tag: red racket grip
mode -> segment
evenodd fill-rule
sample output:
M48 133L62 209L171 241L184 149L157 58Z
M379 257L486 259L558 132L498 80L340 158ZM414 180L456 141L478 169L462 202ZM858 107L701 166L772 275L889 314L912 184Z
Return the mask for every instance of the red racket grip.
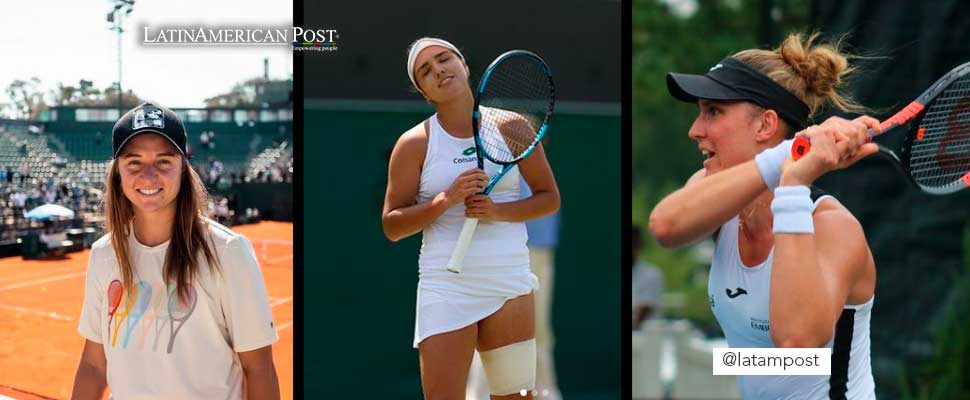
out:
M799 159L806 154L807 154L811 147L811 144L807 137L799 136L794 139L794 141L792 145L791 154L794 160L798 160Z
M811 144L808 138L803 136L797 136L794 140L791 151L792 156L794 160L798 160L810 151ZM866 143L872 142L874 131L871 129L867 129Z

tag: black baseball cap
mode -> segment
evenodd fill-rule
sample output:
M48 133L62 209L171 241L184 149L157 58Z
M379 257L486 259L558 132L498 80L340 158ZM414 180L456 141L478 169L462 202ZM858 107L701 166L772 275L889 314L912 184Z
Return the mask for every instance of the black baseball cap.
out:
M789 91L763 74L743 62L732 57L723 58L704 75L673 73L667 73L667 88L672 96L681 101L695 103L700 99L715 100L747 100L765 108L774 110L795 129L799 130L807 126L809 118L809 107Z
M158 134L169 140L179 151L184 156L187 152L187 134L183 123L176 113L169 109L146 101L125 113L114 125L112 133L113 157L117 157L124 146L129 140L139 134L148 132Z

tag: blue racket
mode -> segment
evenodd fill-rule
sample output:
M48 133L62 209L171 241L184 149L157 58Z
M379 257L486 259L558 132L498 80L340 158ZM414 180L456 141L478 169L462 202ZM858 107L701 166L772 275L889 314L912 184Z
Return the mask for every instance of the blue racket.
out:
M478 86L473 109L473 126L478 165L483 170L485 158L503 168L493 177L482 193L486 195L491 192L496 183L519 162L530 155L547 132L555 101L555 92L551 71L547 65L537 54L524 50L511 50L500 55L488 66ZM478 218L468 218L465 222L447 266L448 271L459 273L478 222Z

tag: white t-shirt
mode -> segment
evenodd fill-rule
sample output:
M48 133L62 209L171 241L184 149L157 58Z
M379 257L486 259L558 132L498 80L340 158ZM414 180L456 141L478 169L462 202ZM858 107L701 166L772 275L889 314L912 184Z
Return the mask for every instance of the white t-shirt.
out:
M168 242L152 247L142 245L130 234L129 245L134 268L136 289L128 307L128 293L116 295L117 307L112 307L111 298L121 284L121 272L108 234L93 243L87 274L84 303L78 330L85 339L102 344L107 362L107 380L114 397L120 399L241 399L243 392L243 371L236 353L258 349L272 344L278 340L263 279L252 245L246 238L208 219L210 236L222 270L211 271L200 251L200 272L190 289L186 299L180 300L174 285L166 286L162 273Z

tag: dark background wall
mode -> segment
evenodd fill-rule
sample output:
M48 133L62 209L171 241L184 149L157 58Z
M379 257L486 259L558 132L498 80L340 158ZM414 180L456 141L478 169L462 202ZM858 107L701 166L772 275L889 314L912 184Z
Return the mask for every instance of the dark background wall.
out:
M305 1L305 29L337 29L339 50L334 52L308 52L304 53L305 65L304 94L306 98L419 99L411 90L406 71L407 46L415 39L425 36L441 37L454 43L466 57L475 83L490 61L504 51L515 48L529 49L541 55L552 68L557 84L557 98L567 100L619 102L621 75L621 9L619 1L515 1L501 0L484 2L410 1L376 3L364 1Z

